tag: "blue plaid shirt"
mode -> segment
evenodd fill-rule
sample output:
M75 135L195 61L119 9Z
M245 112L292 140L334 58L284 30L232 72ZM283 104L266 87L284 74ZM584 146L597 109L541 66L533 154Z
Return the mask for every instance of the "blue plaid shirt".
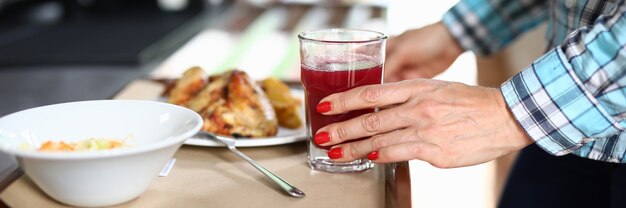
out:
M516 0L462 0L444 15L443 22L462 47L483 55L487 55L497 51L508 45L519 35L544 22L548 24L547 37L549 44L547 52L529 66L506 82L501 87L501 91L511 111L530 137L541 147L548 152L555 155L573 154L590 159L626 164L626 134L624 130L626 126L626 44L626 6L623 0L608 1L600 0Z

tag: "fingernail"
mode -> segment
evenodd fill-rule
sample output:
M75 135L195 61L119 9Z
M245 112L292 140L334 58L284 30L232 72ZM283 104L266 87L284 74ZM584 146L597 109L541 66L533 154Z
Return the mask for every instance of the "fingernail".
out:
M378 159L379 155L379 152L378 151L374 151L372 152L367 155L367 159L370 160L374 160Z
M343 152L341 147L337 147L339 148L334 148L329 151L328 153L328 157L331 159L337 159L342 157L343 156Z
M330 136L328 132L320 132L314 136L314 140L315 144L321 144L326 143L330 141Z
M316 106L316 110L320 113L322 113L329 112L332 108L332 106L330 102L329 101L325 101L320 103Z

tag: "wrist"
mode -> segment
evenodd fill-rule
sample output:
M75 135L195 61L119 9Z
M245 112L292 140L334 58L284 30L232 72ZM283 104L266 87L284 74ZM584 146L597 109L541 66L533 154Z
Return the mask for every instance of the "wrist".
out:
M445 43L445 53L449 56L459 57L465 50L461 46L457 40L451 33L443 22L438 22L433 25L438 32L438 34L442 34L440 36Z
M505 124L504 126L506 130L504 131L505 135L502 135L510 141L506 142L510 145L511 151L516 151L525 147L535 142L529 137L524 128L520 124L511 111L502 94L499 90L493 89L491 94L493 99L496 101L498 108L498 112L503 119Z

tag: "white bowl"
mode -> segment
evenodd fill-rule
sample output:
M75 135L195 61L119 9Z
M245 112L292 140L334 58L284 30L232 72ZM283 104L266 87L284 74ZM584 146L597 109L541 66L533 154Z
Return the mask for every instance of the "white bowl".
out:
M202 125L202 119L197 113L179 106L153 101L108 100L65 103L39 107L18 112L0 118L0 151L15 155L22 170L47 194L60 202L75 206L105 206L119 204L135 198L145 191L164 165L173 155L186 139L197 133ZM87 152L40 152L36 150L46 140L71 142L94 138L127 139L128 147L116 149Z

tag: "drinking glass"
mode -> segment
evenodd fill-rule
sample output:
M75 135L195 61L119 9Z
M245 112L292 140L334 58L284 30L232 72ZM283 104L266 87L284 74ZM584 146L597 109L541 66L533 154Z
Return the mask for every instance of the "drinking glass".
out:
M316 107L322 98L332 94L345 91L359 86L381 84L383 79L383 65L385 57L385 43L387 36L382 33L368 30L344 29L323 29L312 31L303 32L298 35L300 45L301 79L305 90L306 116L306 124L308 140L308 164L312 169L330 172L361 172L371 168L375 165L367 159L359 159L349 162L336 162L330 159L327 155L329 148L316 145L313 141L313 137L320 128L329 124L348 120L364 114L373 112L377 109L357 110L338 115L322 115L316 111Z

